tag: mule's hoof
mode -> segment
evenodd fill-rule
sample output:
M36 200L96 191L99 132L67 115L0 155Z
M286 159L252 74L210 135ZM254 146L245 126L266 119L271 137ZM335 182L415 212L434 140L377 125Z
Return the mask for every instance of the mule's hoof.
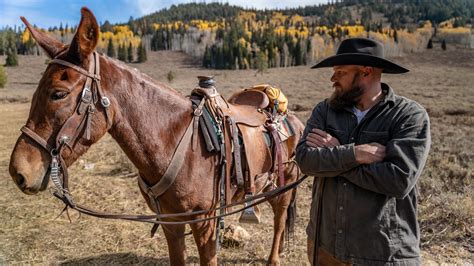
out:
M239 219L239 223L244 223L259 224L260 222L260 218L261 214L259 208L256 206L255 206L244 210L244 212L243 210Z

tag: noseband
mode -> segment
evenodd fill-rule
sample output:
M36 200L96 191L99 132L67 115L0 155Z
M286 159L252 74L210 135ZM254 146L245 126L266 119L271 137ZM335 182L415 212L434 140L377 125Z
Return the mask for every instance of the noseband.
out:
M68 118L59 131L55 140L54 146L52 146L35 132L26 126L21 127L21 132L45 149L52 157L50 168L50 177L56 188L55 196L61 199L70 206L74 206L74 204L68 190L68 176L67 167L62 156L63 149L67 146L71 150L78 139L82 131L84 131L83 136L86 140L90 140L91 136L91 124L92 116L96 109L96 105L100 98L101 107L103 107L107 122L107 128L111 127L111 119L109 111L110 101L103 93L100 81L100 75L99 56L97 52L93 52L89 57L89 69L88 71L78 66L66 61L55 58L49 64L59 64L71 68L87 77L74 112L72 116Z

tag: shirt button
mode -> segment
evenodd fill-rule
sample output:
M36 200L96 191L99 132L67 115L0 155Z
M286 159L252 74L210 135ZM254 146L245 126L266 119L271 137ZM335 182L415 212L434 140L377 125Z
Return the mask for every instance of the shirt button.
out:
M343 186L346 186L348 184L345 182L344 181Z
M344 230L340 229L338 231L339 234L342 234L344 232L342 231Z
M343 211L341 210L343 210L343 206L339 206L339 210Z

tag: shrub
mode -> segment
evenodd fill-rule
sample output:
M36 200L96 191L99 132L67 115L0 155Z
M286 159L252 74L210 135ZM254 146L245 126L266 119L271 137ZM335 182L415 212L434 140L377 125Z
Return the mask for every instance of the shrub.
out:
M6 63L5 61L5 66L17 66L18 64L18 60L17 56L16 51L12 50L13 49L8 49L6 55L7 53Z
M146 49L140 42L140 44L137 49L138 56L137 61L141 63L147 61L147 56Z
M170 83L175 79L176 75L173 71L169 71L167 75L167 79Z
M7 81L7 77L4 69L3 66L0 65L0 88L4 88L5 84L6 86Z

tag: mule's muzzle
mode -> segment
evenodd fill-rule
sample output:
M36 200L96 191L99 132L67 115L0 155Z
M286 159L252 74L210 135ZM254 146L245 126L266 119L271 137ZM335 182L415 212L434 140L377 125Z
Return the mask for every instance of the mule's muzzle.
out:
M48 179L43 173L38 177L31 177L27 176L24 172L18 171L11 164L9 170L9 171L12 178L15 183L20 190L24 193L29 195L33 195L39 193L37 192L42 191L46 189L48 184Z

